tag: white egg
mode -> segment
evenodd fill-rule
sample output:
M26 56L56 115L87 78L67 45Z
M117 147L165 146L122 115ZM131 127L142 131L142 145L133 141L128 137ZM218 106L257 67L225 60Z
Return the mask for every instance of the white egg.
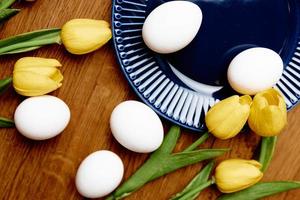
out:
M120 183L123 177L124 171L124 167L122 161L119 156L114 153L110 151L105 150L101 150L91 154L83 160L79 167L77 171L76 178L76 186L79 193L83 196L89 198L99 198L107 195L116 189Z
M44 96L32 97L25 100L18 106L15 112L14 117L16 127L19 132L26 137L35 140L45 140L56 136L64 130L68 124L70 119L70 112L69 108L62 100L58 98L53 96L46 95Z
M283 72L283 62L281 58L277 53L272 50L265 48L258 47L256 48L251 48L244 51L237 55L232 61L229 66L227 74L229 83L233 89L242 94L254 95L262 91L270 88L276 84L279 80Z
M149 107L144 104L137 101L125 101L117 106L113 111L111 115L110 121L110 125L112 133L116 140L122 145L126 148L132 151L142 153L148 153L154 151L159 148L162 143L164 135L163 127L162 123L160 119L154 111Z
M171 53L178 51L182 49L188 45L195 37L200 28L202 21L202 12L200 8L195 4L191 2L187 1L170 1L159 6L152 11L148 16L145 21L142 29L142 33L143 39L146 45L152 50L156 52L164 54Z

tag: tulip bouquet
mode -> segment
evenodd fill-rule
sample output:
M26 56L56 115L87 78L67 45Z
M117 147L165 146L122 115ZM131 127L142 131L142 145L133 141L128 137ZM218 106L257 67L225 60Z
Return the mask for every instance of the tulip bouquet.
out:
M276 89L270 89L256 94L253 100L250 96L246 95L240 97L236 95L223 100L211 108L207 114L205 120L209 132L216 137L223 140L231 138L235 136L240 132L247 122L251 130L258 135L263 136L261 146L259 161L254 160L234 159L225 160L218 165L215 170L215 174L211 182L214 182L222 193L229 193L220 197L219 200L251 200L258 199L296 188L300 188L300 182L286 181L263 183L258 183L262 178L264 173L269 165L273 155L277 139L277 135L283 130L287 123L287 112L283 97ZM203 188L201 184L197 185L193 184L194 180L187 187L193 188L178 199L195 199ZM197 196L192 196L197 192Z

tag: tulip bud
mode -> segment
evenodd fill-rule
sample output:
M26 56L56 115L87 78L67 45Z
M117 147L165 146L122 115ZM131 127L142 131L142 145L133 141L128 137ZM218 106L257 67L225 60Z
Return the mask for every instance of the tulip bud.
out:
M13 85L17 93L24 96L37 96L46 94L52 92L58 88L62 85L61 81L63 80L63 74L56 68L62 66L58 61L54 59L50 59L34 57L26 57L18 60L15 64L13 74Z
M210 133L211 133L216 137L220 139L228 139L233 137L237 135L242 129L246 123L250 112L250 106L252 101L251 97L247 95L240 97L236 95L231 97L230 97L221 101L211 108L208 112L205 118L206 125Z
M264 174L260 171L261 165L260 163L254 160L233 159L229 159L222 162L216 167L215 178L216 183L219 190L224 193L231 193L242 190L251 186L255 184L260 181Z
M103 20L81 19L73 19L68 22L62 27L61 36L62 42L66 48L70 53L79 55L89 53L96 50L101 47L105 44L111 39L112 35L111 29L109 27L109 23Z
M253 103L251 107L250 115L248 121L250 128L257 134L261 136L268 137L277 135L283 130L287 123L287 112L286 105L283 98L279 92L274 89L270 89L259 93L254 97Z

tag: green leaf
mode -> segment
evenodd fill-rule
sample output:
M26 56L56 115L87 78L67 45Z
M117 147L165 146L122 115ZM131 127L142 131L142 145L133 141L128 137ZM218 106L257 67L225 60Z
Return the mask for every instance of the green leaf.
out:
M172 200L177 200L181 197L185 196L186 194L191 192L196 189L199 188L200 185L205 183L207 182L214 165L214 162L212 161L204 167L192 180L181 192L174 195L171 199ZM190 197L192 198L189 199L194 199L199 195L201 191L200 191L192 196L195 198Z
M200 145L203 143L209 138L210 134L211 133L207 132L205 133L197 140L191 145L184 150L183 152L186 152L191 151L195 149Z
M30 51L38 48L45 45L52 44L56 44L54 43L60 44L60 33L61 29L60 29L54 28L56 29L45 29L37 31L26 33L11 37L6 39L0 40L0 55L10 54L24 52Z
M163 142L159 149L154 152L153 155L154 156L158 154L167 154L172 153L180 136L180 127L178 126L172 126L168 133L165 137Z
M200 149L202 150L198 150L187 152L175 153L170 157L166 158L167 162L167 164L163 165L162 168L165 173L168 173L177 169L193 164L197 163L201 161L214 158L222 155L228 151L230 150L228 149ZM165 174L163 174L157 173L156 176L160 176Z
M16 0L0 0L0 9L5 9L10 7Z
M255 200L274 195L279 193L284 192L291 190L300 188L300 182L280 181L276 181L278 182L271 182L259 183L249 188L235 193L229 194L224 195L218 198L218 200Z
M19 12L21 10L17 9L0 9L0 22L2 22L13 16Z
M7 128L14 127L14 122L11 120L6 118L0 117L0 128Z
M204 182L200 184L192 190L187 193L186 193L182 196L177 199L178 200L192 200L196 199L199 195L201 191L212 185L214 182L211 180Z
M0 94L2 94L10 85L12 81L12 79L13 78L10 77L0 80Z
M261 143L261 147L260 152L259 161L262 165L261 171L264 172L265 172L270 164L271 160L272 160L273 156L276 146L277 140L277 136L273 136L275 137L263 137Z

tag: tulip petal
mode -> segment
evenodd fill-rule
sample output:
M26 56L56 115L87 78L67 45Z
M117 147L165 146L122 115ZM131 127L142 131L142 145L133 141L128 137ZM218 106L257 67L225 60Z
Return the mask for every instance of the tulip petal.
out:
M14 71L14 73L27 72L35 73L37 75L41 75L46 76L59 83L63 80L63 76L60 71L56 68L52 67L29 67L25 69L27 70L23 70L21 69L17 71Z
M262 165L261 163L255 160L247 160L247 162L245 162L254 166L259 169L261 169Z
M69 24L76 26L74 25L82 26L86 25L88 23L90 25L95 26L108 27L106 28L110 27L110 25L107 21L103 20L97 20L84 18L80 18L78 19L73 19L66 23L65 25L71 25Z
M58 83L61 83L63 79L63 76L60 70L56 70L54 74L52 74L50 78L54 81Z
M251 97L247 95L240 98L240 97L236 95L231 97L230 97L221 101L211 108L207 114L205 118L206 125L209 131L216 137L220 139L228 139L233 137L239 133L242 129L246 123L250 112Z
M243 95L245 96L241 96L239 102L241 103L239 104L245 105L245 104L250 106L252 103L252 98L248 95Z
M274 136L278 135L285 127L287 122L286 115L283 115L281 109L276 106L269 106L262 109L258 112L254 112L251 114L251 118L249 118L248 122L251 129L257 134L261 136L267 137Z
M34 96L43 95L51 92L55 90L61 86L62 84L53 80L49 77L34 73L28 72L24 72L20 71L22 72L15 73L13 77L13 84L16 91L18 93L25 96Z
M54 59L43 58L37 57L25 57L20 59L15 63L14 70L15 71L23 70L27 70L31 71L31 70L27 68L32 68L39 67L37 68L48 67L60 67L62 66L60 62L58 60Z
M62 41L68 51L74 54L85 54L94 51L102 46L108 42L112 38L112 33L107 22L102 20L80 19L75 19L68 22L63 26L61 34Z

